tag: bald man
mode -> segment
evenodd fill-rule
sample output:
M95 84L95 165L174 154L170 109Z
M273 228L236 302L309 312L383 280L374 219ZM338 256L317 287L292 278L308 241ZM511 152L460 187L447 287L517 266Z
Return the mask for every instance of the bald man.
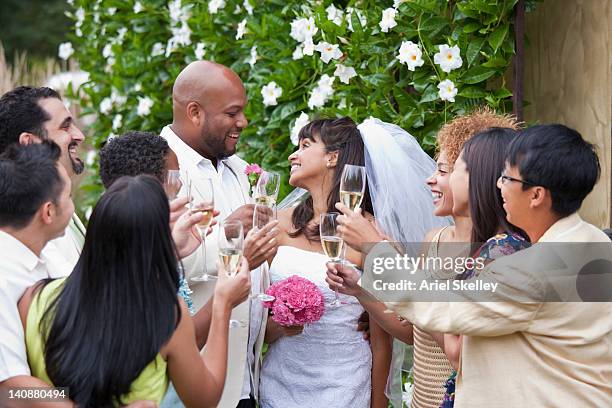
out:
M173 89L173 122L161 132L178 158L183 180L189 180L199 191L203 189L203 178L210 178L213 184L215 208L220 211L219 221L228 220L238 221L243 223L245 234L251 230L254 206L251 202L248 179L245 174L246 162L235 155L241 132L248 124L244 111L247 101L246 91L240 78L230 69L217 63L206 61L197 61L188 65L177 77ZM266 313L260 302L256 301L250 305L248 300L234 309L231 318L244 323L230 329L228 365L225 388L218 408L255 407L255 400L258 395L259 359L265 331ZM214 286L214 280L193 281L205 271L209 274L216 274L218 226L206 239L206 266L200 251L183 261L193 294L194 305L197 311L209 302ZM278 233L278 228L250 233L249 237L254 243L244 255L253 269L251 278L254 294L267 287L268 282L262 282L259 267L265 260L273 257L277 247L275 237Z

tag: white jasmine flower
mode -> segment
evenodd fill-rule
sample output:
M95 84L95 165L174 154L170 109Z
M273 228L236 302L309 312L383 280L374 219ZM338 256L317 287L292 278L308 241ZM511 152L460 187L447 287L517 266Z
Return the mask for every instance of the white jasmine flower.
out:
M324 73L321 77L316 86L313 90L310 96L308 103L309 108L312 109L315 107L321 107L325 104L329 97L333 95L334 91L332 87L335 77L331 77Z
M117 114L113 119L112 125L112 129L114 130L118 130L121 128L122 124L122 119L123 119L121 114Z
M303 43L306 39L311 38L317 33L318 29L315 24L314 19L311 17L307 19L305 18L296 19L291 22L291 31L290 36L299 42Z
M116 89L112 89L110 98L113 103L118 105L122 105L126 103L127 102L127 98L125 95L121 95Z
M67 0L67 4L71 5L72 7L74 4L74 0Z
M327 16L328 20L333 21L336 25L340 26L342 24L343 18L344 17L343 12L335 7L332 2L332 4L326 8Z
M196 45L196 47L194 53L197 60L201 60L203 59L206 52L204 43L201 42Z
M460 50L458 46L449 47L449 46L445 44L443 45L439 45L439 52L434 55L434 63L438 64L442 70L447 73L462 66L462 59L460 55Z
M356 13L362 27L365 27L367 23L367 20L364 14L360 10L350 7L346 9L347 13L347 18L348 28L351 32L355 32L354 31L352 24L352 13Z
M178 45L188 46L191 45L191 30L186 21L183 21L180 27L173 27L171 30L173 36L170 40L173 44L173 49Z
M107 11L110 16L112 16L116 13L117 9L116 7L110 7L112 8L108 8Z
M163 54L164 52L164 47L162 43L158 42L153 45L151 53L152 56L158 56Z
M347 107L346 98L342 98L338 105L337 106L338 109L345 109Z
M252 46L251 50L250 51L250 59L247 61L252 68L255 64L258 58L257 50L257 46Z
M413 385L408 382L407 381L404 385L402 393L402 400L405 405L409 407L411 405L414 388L414 385Z
M144 8L140 2L141 1L136 1L133 7L133 12L137 14L144 10Z
M105 97L100 103L99 108L101 113L105 115L109 114L112 109L113 102L112 102L111 98L107 97Z
M241 39L244 35L246 31L246 25L247 21L245 17L238 25L237 30L237 32L235 38L237 40Z
M118 31L117 43L121 43L123 41L128 30L128 29L124 27L120 27Z
M334 76L338 77L342 83L347 84L349 84L349 80L358 75L353 67L347 67L341 64L337 64L335 72L334 70Z
M142 89L142 84L140 83L136 83L133 88L133 91L136 92L140 92Z
M81 7L80 7L76 10L75 14L76 20L75 24L78 28L79 27L83 24L85 17L85 10Z
M98 13L94 13L93 16L93 20L95 24L99 24L100 22L100 14Z
M299 137L299 133L302 128L307 124L309 123L309 119L308 115L303 112L302 111L299 117L298 117L294 123L293 127L291 128L290 139L293 145L297 146L298 145Z
M103 49L102 54L104 58L108 59L114 56L114 53L112 49L112 45L113 44L109 43L105 45Z
M278 86L273 80L266 85L262 87L261 94L263 98L263 102L265 106L273 106L277 105L277 98L282 95L282 88L278 87Z
M401 4L406 2L409 0L394 0L394 3L393 8L397 9Z
M147 96L143 97L138 97L138 101L137 114L140 116L145 116L150 114L151 108L152 107L154 103L152 99Z
M303 46L301 45L297 45L292 55L293 60L298 60L303 58Z
M96 151L94 150L89 150L86 156L85 162L88 166L92 166L95 160L96 156Z
M395 19L396 18L397 10L393 8L388 8L382 11L382 18L379 24L381 31L386 33L393 27L397 26Z
M66 60L74 53L74 49L71 43L71 42L60 43L58 50L58 55L61 59Z
M304 55L312 56L314 54L315 48L312 38L308 38L304 41L303 45L303 49L302 51Z
M75 35L78 37L82 37L83 34L81 28L79 27L75 27Z
M422 52L418 44L416 44L411 41L403 41L396 57L401 63L406 64L410 71L414 71L416 67L420 67L424 64L424 60L422 58Z
M226 5L226 4L225 0L210 0L208 4L208 9L210 14L215 14L217 13L219 9L223 9Z
M338 59L343 55L339 48L339 44L330 44L326 42L320 42L316 45L315 50L320 52L322 61L327 64L332 59Z
M458 92L458 90L455 85L451 80L447 79L438 84L438 88L439 90L438 94L441 99L446 101L455 102L455 99L454 99Z
M243 6L249 15L252 15L253 13L253 8L250 3L249 0L244 0Z

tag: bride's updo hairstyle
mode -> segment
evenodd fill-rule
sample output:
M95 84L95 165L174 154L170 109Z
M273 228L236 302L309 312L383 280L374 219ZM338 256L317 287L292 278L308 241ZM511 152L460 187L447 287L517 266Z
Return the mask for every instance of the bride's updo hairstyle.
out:
M327 212L338 212L334 205L340 201L339 190L343 168L346 164L365 166L364 144L360 133L354 121L348 117L333 119L316 119L304 126L299 133L299 140L307 138L317 141L321 141L325 146L326 153L338 152L338 157L336 165L330 172L332 176L331 190L327 200ZM304 233L307 239L311 241L320 241L318 220L312 225L308 225L314 216L313 199L309 198L297 206L292 215L292 221L295 231L289 234L292 238ZM373 214L373 210L370 196L367 185L361 207L363 211Z

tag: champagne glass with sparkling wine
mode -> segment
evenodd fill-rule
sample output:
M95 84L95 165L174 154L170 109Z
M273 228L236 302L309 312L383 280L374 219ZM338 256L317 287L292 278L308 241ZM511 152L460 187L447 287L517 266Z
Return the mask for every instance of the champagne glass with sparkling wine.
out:
M223 269L230 279L237 275L242 260L243 252L244 237L243 230L243 226L241 222L230 221L226 221L221 223L218 236L219 262ZM231 319L230 322L230 327L238 327L236 326L247 327L245 322Z
M212 179L192 176L189 180L190 198L190 209L191 213L203 213L203 218L196 226L197 230L200 235L202 242L201 248L203 261L203 271L202 275L192 277L193 281L199 282L212 280L218 277L207 273L206 246L206 233L213 219L214 203L214 192Z
M324 252L329 257L332 262L338 262L343 263L343 253L344 241L337 229L338 225L337 222L337 218L341 213L334 212L332 213L323 213L320 217L320 234L321 242ZM331 302L330 306L337 307L341 305L342 303L339 298L337 290L335 292L335 299Z
M182 186L182 183L180 177L180 170L166 170L166 176L164 184L164 189L170 201L174 200L177 196Z
M263 171L258 179L253 196L256 203L266 205L271 208L275 205L277 200L280 186L280 181L281 177L279 173L267 171Z
M340 201L352 211L354 211L361 206L366 184L366 170L364 166L350 165L345 165L342 174L340 185Z
M269 207L268 205L262 204L255 204L253 216L253 232L256 232L265 227L268 223L277 219L277 211L276 206ZM251 298L266 302L267 301L273 301L275 297L267 294L263 292L252 295ZM260 268L261 275L261 279L267 279L269 282L269 269L267 261L264 261Z

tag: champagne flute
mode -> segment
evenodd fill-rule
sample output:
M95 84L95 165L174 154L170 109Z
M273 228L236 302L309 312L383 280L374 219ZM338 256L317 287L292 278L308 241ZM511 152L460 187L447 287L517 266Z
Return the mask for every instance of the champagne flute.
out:
M281 177L279 173L267 171L263 171L259 177L255 187L254 196L255 202L258 204L263 204L271 207L275 205L278 197Z
M337 229L338 225L337 222L337 218L341 214L336 212L324 213L320 215L320 226L319 224L321 243L325 254L329 257L332 262L339 262L342 264L344 241ZM339 307L342 303L339 298L337 290L335 292L335 299L329 305L333 307Z
M174 200L177 196L182 186L182 183L180 177L180 170L167 170L164 185L164 189L170 201Z
M204 282L216 279L217 277L207 273L206 244L206 233L213 219L214 203L214 192L212 180L213 179L193 176L189 178L190 204L190 209L191 213L203 213L203 218L196 226L197 230L200 235L202 242L201 246L203 262L203 274L191 278L192 281L200 282Z
M223 269L230 279L237 275L242 260L244 239L243 226L241 222L229 221L225 221L220 224L218 238L219 258L219 262ZM231 319L229 322L230 327L246 327L246 322Z
M253 216L253 232L257 232L264 227L270 222L277 219L276 205L271 208L263 204L255 204ZM252 299L257 299L261 301L273 301L276 297L264 293L259 293L251 296ZM269 270L268 264L265 260L260 268L261 274L261 279L268 276ZM261 288L261 281L260 286Z
M350 165L345 165L342 173L340 185L340 201L353 212L360 207L364 194L366 183L366 170L364 166Z

